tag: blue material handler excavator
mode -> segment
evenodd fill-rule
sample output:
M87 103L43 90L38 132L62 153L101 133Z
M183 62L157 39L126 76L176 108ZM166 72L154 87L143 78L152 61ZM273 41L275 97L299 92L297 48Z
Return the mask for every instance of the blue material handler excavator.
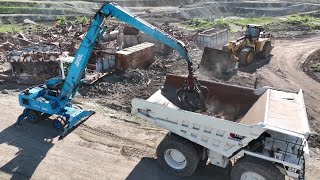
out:
M62 134L60 135L60 139L64 137L70 129L72 129L75 125L91 116L95 111L85 110L73 106L72 101L76 94L82 82L81 81L83 75L90 56L94 47L102 38L107 29L106 23L107 17L114 17L140 30L174 49L187 61L189 74L185 80L184 85L177 92L177 99L187 107L191 107L193 109L205 110L205 97L207 93L202 93L202 91L207 91L206 87L201 85L193 74L194 70L192 60L183 42L176 39L150 24L139 18L131 14L115 3L105 3L95 15L92 23L77 52L69 70L68 75L64 78L60 77L56 77L48 80L43 84L26 89L19 94L19 104L25 108L23 112L18 118L16 124L19 125L23 119L27 118L30 122L34 123L38 121L44 116L48 116L55 115L56 118L53 121L53 126L57 129L62 130Z

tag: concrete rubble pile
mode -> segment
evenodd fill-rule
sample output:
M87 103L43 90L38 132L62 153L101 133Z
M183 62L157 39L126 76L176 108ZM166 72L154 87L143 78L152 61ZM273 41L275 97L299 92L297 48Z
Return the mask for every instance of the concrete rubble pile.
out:
M194 42L196 36L192 35L187 36L183 31L174 26L169 24L170 23L165 23L161 25L160 26L156 24L152 24L155 26L159 28L169 34L170 34L175 38L182 41L187 45L191 42Z
M155 62L145 69L127 69L126 71L122 72L119 71L114 73L110 76L108 76L101 81L89 86L83 86L79 89L79 93L86 98L101 98L99 102L103 104L103 105L116 110L120 110L130 112L131 108L131 100L134 98L147 98L151 95L163 85L165 78L167 73L173 73L175 69L182 68L180 69L185 69L186 66L183 61L175 59L176 53L169 55L168 59L172 59L171 61L167 61L162 57L156 57ZM103 97L109 97L107 98L102 98Z
M84 37L89 25L74 25L67 23L63 26L57 26L34 31L29 31L10 33L0 33L0 62L10 62L12 69L11 80L26 84L35 84L44 82L46 79L61 75L61 65L60 61L72 63L72 59L80 45L81 42ZM86 78L90 84L94 82L108 73L115 70L124 71L128 69L143 68L148 66L155 61L155 54L161 51L160 55L167 55L173 52L171 48L158 41L154 40L146 35L141 41L124 41L118 37L129 35L136 37L139 31L131 27L121 24L111 22L107 24L110 29L104 36L101 42L96 46L91 56L87 67ZM187 36L181 31L174 27L167 24L164 24L158 27L178 39L188 43L194 40L194 37Z
M55 76L59 76L61 72L59 71L60 59L71 57L75 55L76 51L79 47L81 42L85 35L85 33L88 29L88 25L80 25L72 26L67 23L66 26L58 26L51 28L30 32L27 31L23 33L0 33L0 57L2 62L9 62L12 67L12 80L20 83L29 84L35 84L44 82L47 79ZM116 51L117 45L113 40L108 42L99 44L95 49L89 61L89 64L87 68L87 74L90 79L88 82L96 80L101 74L105 74L106 70L103 66L103 61L114 60L114 54ZM108 69L110 64L109 62Z

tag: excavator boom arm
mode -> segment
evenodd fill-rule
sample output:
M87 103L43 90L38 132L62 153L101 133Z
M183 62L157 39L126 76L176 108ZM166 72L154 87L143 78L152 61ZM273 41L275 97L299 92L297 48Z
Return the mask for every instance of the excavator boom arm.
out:
M110 16L115 17L120 20L136 28L145 33L169 46L178 51L178 52L188 63L191 68L192 62L184 43L178 40L136 16L134 16L118 5L114 3L107 3L101 7L101 9L97 12L91 25L88 31L79 48L76 53L75 58L71 66L68 74L62 87L61 91L60 96L62 100L62 106L65 106L66 102L74 95L78 88L80 83L81 78L84 72L89 59L94 47L98 40L101 36L104 31L101 31L103 23L104 18Z

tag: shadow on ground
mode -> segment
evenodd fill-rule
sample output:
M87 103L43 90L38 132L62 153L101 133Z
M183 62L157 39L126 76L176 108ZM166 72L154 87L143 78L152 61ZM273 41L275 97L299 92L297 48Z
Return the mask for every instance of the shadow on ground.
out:
M270 57L266 59L256 58L254 59L250 65L246 66L239 66L239 69L238 70L242 72L250 73L254 73L258 70L257 69L261 68L267 64L269 63L272 58L272 54Z
M230 178L228 174L226 169L223 169L213 165L207 165L203 162L200 163L198 167L193 176L181 178L164 172L158 164L156 159L143 157L140 161L135 167L125 180L151 180L149 179L156 180L182 180L180 179L189 180L229 180Z
M19 126L12 125L0 132L0 144L6 144L18 148L19 150L16 154L16 156L5 164L0 164L0 171L4 172L11 175L11 179L15 180L18 179L30 179L38 166L41 162L46 156L47 152L53 147L52 139L58 136L60 132L53 129L51 125L50 125L52 121L47 120L43 120L38 123L33 125L28 122L25 119L22 124L18 127ZM0 158L6 155L4 154L0 154Z
M32 87L32 85L28 85L18 84L14 82L3 82L5 83L0 83L0 91L7 90L15 92L19 92L30 87Z

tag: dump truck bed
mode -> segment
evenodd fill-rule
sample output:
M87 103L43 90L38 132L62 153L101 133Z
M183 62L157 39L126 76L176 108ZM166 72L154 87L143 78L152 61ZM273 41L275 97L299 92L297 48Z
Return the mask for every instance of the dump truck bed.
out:
M244 117L235 122L246 125L256 125L265 126L266 128L301 137L301 135L307 137L309 134L309 128L302 95L302 90L298 94L294 93L289 93L276 90L268 89L264 93L258 100L250 109ZM154 103L177 110L181 109L176 105L167 99L161 92L161 90L159 90L146 100L147 102ZM228 120L227 118L222 120ZM233 115L231 114L229 117Z
M210 93L206 103L208 108L208 111L201 114L205 115L250 126L255 125L263 126L266 128L297 136L301 136L308 137L310 131L308 123L302 91L298 93L280 91L268 88L254 89L229 85L222 83L203 81L200 83L208 87ZM168 74L164 87L150 97L147 101L153 103L179 110L182 110L176 98L175 92L179 86L179 82L183 82L183 77L171 75Z

